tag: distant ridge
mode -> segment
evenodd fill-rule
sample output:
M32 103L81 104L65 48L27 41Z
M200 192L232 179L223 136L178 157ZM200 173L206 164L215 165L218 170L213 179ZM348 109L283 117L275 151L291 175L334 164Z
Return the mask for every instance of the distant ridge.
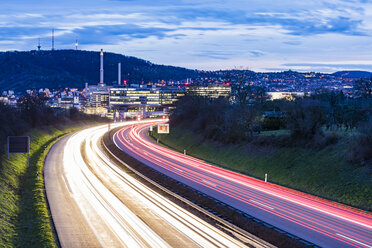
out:
M99 52L77 50L57 50L53 51L44 51L0 52L0 90L14 89L18 92L28 89L38 89L42 88L57 89L68 87L73 88L84 88L85 83L96 84L99 82ZM197 71L173 66L158 65L138 58L112 53L104 53L104 59L105 83L109 85L113 82L117 82L117 63L121 61L122 71L122 79L125 79L132 83L136 83L163 80L178 80L197 77Z
M367 78L372 77L372 72L364 71L339 71L332 74L333 75L338 77L349 78L354 78L352 79L359 78Z

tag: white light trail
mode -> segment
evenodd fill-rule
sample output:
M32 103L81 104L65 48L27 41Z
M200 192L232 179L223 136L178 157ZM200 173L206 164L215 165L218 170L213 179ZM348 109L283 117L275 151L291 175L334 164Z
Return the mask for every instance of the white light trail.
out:
M98 145L100 138L107 130L107 125L90 128L71 136L66 145L64 152L64 159L63 163L66 183L83 214L99 241L103 247L112 247L116 246L127 247L170 247L166 241L134 213L115 195L115 191L124 192L133 196L137 200L136 204L142 205L156 216L166 222L188 238L193 243L202 247L245 247L245 245L185 210L138 181L114 164L110 160L100 149ZM84 150L86 155L86 160L82 157L81 148L85 140ZM124 124L111 124L112 128ZM139 122L127 122L126 125L131 125ZM111 192L111 187L117 190Z

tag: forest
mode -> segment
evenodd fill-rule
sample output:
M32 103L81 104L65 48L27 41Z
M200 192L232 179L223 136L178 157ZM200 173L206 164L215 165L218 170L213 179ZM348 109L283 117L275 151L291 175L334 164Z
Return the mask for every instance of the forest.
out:
M343 137L348 136L354 140L350 145L348 159L356 164L372 166L372 95L370 90L365 87L365 79L356 82L355 89L365 89L361 97L353 98L346 97L342 91L331 91L320 89L308 96L290 101L285 99L271 101L261 100L264 96L264 89L254 86L247 86L243 89L239 86L235 93L235 103L227 98L219 98L215 99L188 95L181 99L178 103L170 118L172 126L181 126L201 135L205 139L227 144L251 143L260 146L283 147L294 147L299 146L314 149L322 149L343 140ZM270 132L274 135L261 135ZM238 99L244 96L244 100Z
M18 92L22 92L27 89L34 89L47 88L51 89L78 88L84 88L86 83L97 84L99 81L100 52L67 50L56 50L53 51L0 52L0 90L15 90ZM117 82L118 68L118 63L121 62L122 74L122 80L127 80L128 83L153 82L157 82L160 80L179 80L189 78L195 78L197 75L197 71L174 66L158 65L138 58L112 53L104 52L104 75L105 83L109 85Z

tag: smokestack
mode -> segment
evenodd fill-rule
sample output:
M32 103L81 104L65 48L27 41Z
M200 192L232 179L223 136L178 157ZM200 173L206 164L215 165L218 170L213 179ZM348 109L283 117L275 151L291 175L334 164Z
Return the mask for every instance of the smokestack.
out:
M118 85L121 85L121 64L119 61L118 66Z
M100 56L100 84L103 84L104 82L104 76L103 61L103 49L101 49Z

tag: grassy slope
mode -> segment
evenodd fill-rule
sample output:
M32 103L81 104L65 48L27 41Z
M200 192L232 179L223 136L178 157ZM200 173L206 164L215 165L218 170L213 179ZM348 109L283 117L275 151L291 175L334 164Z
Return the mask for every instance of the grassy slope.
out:
M31 139L30 162L29 167L26 166L26 155L20 154L11 154L9 161L6 154L1 155L0 180L0 247L56 247L56 239L52 229L51 218L47 208L43 177L43 168L44 160L51 146L60 138L68 133L78 129L78 126L71 126L62 128L48 128L33 130L29 133ZM39 181L36 180L36 172L39 171Z
M371 168L363 167L357 167L349 164L344 157L344 153L348 148L347 140L331 147L319 151L300 148L283 148L276 150L263 152L259 152L257 147L236 145L223 145L208 141L202 141L200 136L183 129L177 128L173 128L170 135L162 135L160 138L161 142L181 152L186 149L188 154L211 162L217 165L247 174L254 177L263 179L265 173L268 173L268 179L272 182L326 198L369 211L372 211L372 172Z

